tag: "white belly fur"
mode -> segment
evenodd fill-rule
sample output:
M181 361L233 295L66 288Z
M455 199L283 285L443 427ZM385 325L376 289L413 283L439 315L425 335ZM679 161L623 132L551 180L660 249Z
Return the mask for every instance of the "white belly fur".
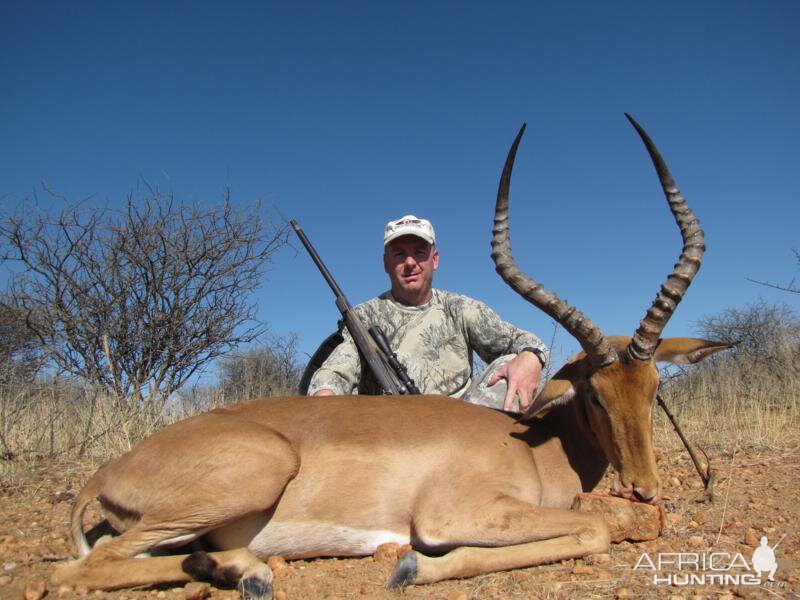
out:
M410 543L409 533L399 533L386 530L369 530L359 529L317 521L269 521L264 527L263 518L246 518L209 533L207 538L217 547L227 549L246 546L258 557L264 559L270 556L279 555L288 559L294 559L327 556L363 556L372 554L379 545L391 542L401 545Z
M281 523L271 523L252 540L248 547L256 556L265 557L278 554L286 558L303 558L323 556L362 556L372 554L380 544L392 542L402 545L410 542L409 536L389 531L363 530L317 522L285 522Z

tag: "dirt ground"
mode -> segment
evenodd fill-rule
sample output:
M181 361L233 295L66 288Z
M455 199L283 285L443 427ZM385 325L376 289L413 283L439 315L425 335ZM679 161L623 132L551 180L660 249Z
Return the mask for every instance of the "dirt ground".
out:
M349 598L434 598L442 600L544 598L800 598L800 449L789 450L741 451L711 455L718 477L714 503L702 503L702 486L686 454L675 451L659 453L659 465L665 492L666 528L661 538L648 542L615 544L607 555L423 586L411 586L401 592L384 589L393 564L369 557L360 559L327 559L291 562L275 579L276 599ZM119 600L152 598L183 599L187 594L182 586L103 593L55 586L47 581L55 563L68 558L73 551L68 535L68 518L72 498L93 470L84 466L41 462L23 467L7 469L6 483L0 493L0 598L40 598L43 590L48 598L107 597ZM655 566L660 552L666 563L665 553L729 553L733 559L738 551L749 565L761 536L767 536L771 547L785 535L774 553L778 567L772 583L763 572L762 585L736 585L731 579L721 584L711 580L704 585L654 584L654 578L684 575L691 566L678 573L675 566L663 565L661 572L649 567L644 552ZM238 598L238 591L209 589L211 599ZM738 563L726 574L752 573ZM87 524L100 519L95 507L88 512ZM731 563L724 555L717 555L718 567ZM608 477L597 490L608 486Z

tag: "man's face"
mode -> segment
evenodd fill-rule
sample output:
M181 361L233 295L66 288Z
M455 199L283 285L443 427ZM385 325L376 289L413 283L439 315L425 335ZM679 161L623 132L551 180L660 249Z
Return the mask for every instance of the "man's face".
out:
M392 285L392 293L397 300L405 304L415 306L423 304L430 299L432 286L433 274L438 269L439 255L437 249L426 241L416 236L406 235L395 239L385 246L384 261L385 272L389 275Z

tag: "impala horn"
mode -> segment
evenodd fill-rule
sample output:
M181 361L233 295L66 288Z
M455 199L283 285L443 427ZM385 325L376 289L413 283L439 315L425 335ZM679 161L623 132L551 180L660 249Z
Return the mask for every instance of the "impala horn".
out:
M671 211L680 229L683 240L683 248L677 263L672 272L667 278L632 338L626 350L626 356L641 361L650 361L659 342L660 335L699 269L705 248L703 232L698 221L682 196L662 157L649 136L629 114L624 113L636 130L647 148L659 178Z
M518 146L526 127L524 123L509 151L501 177L498 192L494 222L492 245L492 256L498 273L507 284L525 299L557 321L578 341L593 365L599 368L614 363L618 357L614 349L598 327L577 309L573 307L520 271L511 254L508 219L509 194L511 175Z

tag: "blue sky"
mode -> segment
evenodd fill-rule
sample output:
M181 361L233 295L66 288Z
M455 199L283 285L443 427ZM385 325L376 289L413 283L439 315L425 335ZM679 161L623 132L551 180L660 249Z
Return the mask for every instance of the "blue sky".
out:
M410 212L434 221L442 259L436 285L485 300L505 318L550 340L551 320L505 287L488 257L491 221L498 179L508 147L522 121L529 124L516 164L511 196L511 244L522 269L588 314L607 333L632 333L677 258L681 243L646 153L622 112L631 112L655 140L705 231L708 250L700 273L664 333L689 336L699 317L761 298L798 305L799 297L754 285L746 277L784 283L799 272L791 249L800 247L797 174L800 119L800 2L480 2L206 3L4 2L0 5L0 200L10 207L46 184L69 198L94 197L97 202L119 202L144 179L185 199L216 203L229 185L235 202L263 201L299 221L354 304L387 289L381 262L383 223ZM275 333L298 332L301 350L310 353L338 319L330 292L306 255L287 248L279 253L257 298L259 313ZM558 356L578 346L562 332L556 342Z

